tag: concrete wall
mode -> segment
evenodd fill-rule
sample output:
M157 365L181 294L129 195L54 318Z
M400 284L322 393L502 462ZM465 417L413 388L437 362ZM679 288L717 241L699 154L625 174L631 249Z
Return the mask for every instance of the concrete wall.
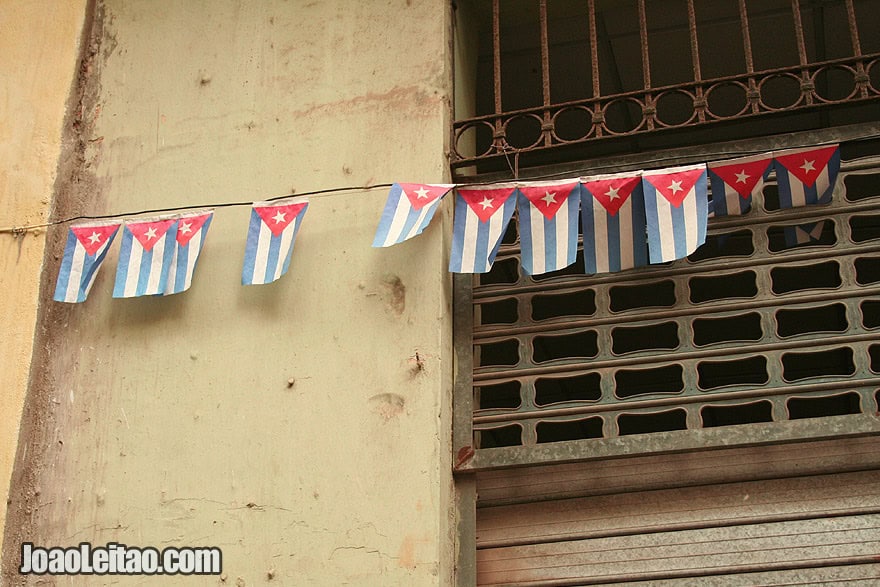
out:
M65 109L76 70L80 34L85 13L85 0L72 0L56 4L49 19L44 4L38 0L4 0L0 5L0 163L0 229L43 223L47 220L60 150ZM5 499L14 459L33 346L41 268L45 245L46 230L35 230L23 235L0 232L0 337L0 495ZM5 508L0 508L0 529L5 520Z
M387 188L314 198L300 231L289 275L271 286L239 286L249 207L218 208L192 290L166 299L110 299L117 252L111 252L86 304L71 306L48 301L64 230L50 234L51 257L43 277L40 343L24 418L7 526L4 573L11 584L22 539L44 544L219 545L224 551L225 584L345 585L446 585L452 581L452 482L450 470L451 337L450 280L446 269L451 208L447 201L432 226L418 239L385 250L370 247ZM64 180L56 191L60 212L116 213L217 202L249 201L295 192L387 182L445 180L451 89L448 3L443 0L393 0L298 2L280 0L106 1L97 5L95 26L86 59L89 76L77 89L84 115L76 126L81 156L62 164Z

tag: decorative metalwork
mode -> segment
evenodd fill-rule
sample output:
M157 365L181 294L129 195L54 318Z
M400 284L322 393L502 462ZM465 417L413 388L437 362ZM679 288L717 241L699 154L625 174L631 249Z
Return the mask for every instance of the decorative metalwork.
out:
M792 0L791 14L796 37L799 64L788 67L755 71L745 0L738 0L745 67L742 74L703 80L699 55L696 19L692 0L688 0L688 27L694 81L660 87L652 87L645 0L638 0L643 87L638 90L602 96L600 89L595 0L587 2L593 97L551 105L546 0L539 1L540 51L543 105L537 107L504 112L502 104L501 79L500 0L493 0L493 67L494 113L454 122L451 160L454 169L499 157L518 158L520 154L612 138L787 112L821 108L880 99L880 53L863 54L852 0L845 0L852 57L812 62L808 60L798 0ZM784 84L790 84L789 100L778 102L777 90ZM561 124L565 116L584 121L578 128ZM823 81L830 74L836 79L831 90ZM517 141L511 139L511 126L517 126ZM614 112L626 112L626 116L614 116Z

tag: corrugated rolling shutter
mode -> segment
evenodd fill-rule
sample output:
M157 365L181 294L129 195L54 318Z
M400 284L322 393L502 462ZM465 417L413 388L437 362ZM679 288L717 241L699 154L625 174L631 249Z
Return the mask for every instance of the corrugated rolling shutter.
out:
M880 470L792 476L760 480L703 484L709 480L742 478L761 468L761 448L707 452L694 459L687 455L637 459L635 469L624 460L618 462L620 475L615 475L613 467L584 464L528 470L497 471L478 475L478 490L489 505L477 510L477 581L479 585L838 585L880 585ZM870 467L877 440L865 438L838 443L831 441L776 448L777 475L835 468L835 455L849 453L851 458L841 457L838 466ZM610 492L573 498L547 499L555 490L575 486L583 492ZM682 487L621 492L614 487L623 480L637 488L674 486L676 471ZM526 494L541 497L543 501L526 501ZM640 480L635 473L640 466L644 472Z

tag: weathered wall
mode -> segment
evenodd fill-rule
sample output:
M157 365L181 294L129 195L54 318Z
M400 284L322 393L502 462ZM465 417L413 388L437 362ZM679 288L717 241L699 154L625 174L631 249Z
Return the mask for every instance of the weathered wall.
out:
M449 203L423 236L386 250L369 247L387 190L377 189L314 198L299 234L290 273L272 286L239 286L249 207L218 208L192 290L166 299L110 299L117 252L112 252L86 303L75 307L44 301L42 344L25 417L30 451L19 450L6 535L6 577L12 582L20 540L60 544L121 542L131 545L221 545L227 584L344 585L446 585L452 575L452 484L449 459L451 373L449 277L446 268ZM127 2L108 0L99 5L89 82L82 89L85 117L77 127L87 148L77 172L93 186L89 194L79 191L67 211L122 213L144 209L260 199L287 193L401 180L444 181L451 91L448 5L444 0L392 0L305 2L224 0ZM59 260L54 258L43 277L46 298Z
M70 0L53 7L51 19L47 17L44 3L37 0L6 0L0 3L0 163L0 229L42 223L47 220L60 149L65 109L76 69L79 39L85 12L86 0ZM45 244L45 230L36 230L23 235L0 233L0 334L0 491L5 501L17 443L21 413L27 385L38 303L39 279ZM0 529L5 520L5 508L0 508Z

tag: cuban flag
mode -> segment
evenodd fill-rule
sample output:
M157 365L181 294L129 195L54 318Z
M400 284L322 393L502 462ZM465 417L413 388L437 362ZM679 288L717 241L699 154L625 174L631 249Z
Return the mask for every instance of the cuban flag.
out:
M582 179L582 197L581 208L585 270L589 274L618 271L648 265L645 207L640 170L635 172L595 176Z
M424 184L394 183L390 189L372 246L377 247L387 247L402 242L420 234L428 226L442 198L455 185L451 184Z
M651 263L661 263L683 258L692 253L705 242L708 216L707 173L705 164L680 167L642 173L648 237L649 257Z
M85 223L69 227L67 240L53 298L56 302L80 303L85 301L109 248L119 229L121 222Z
M207 212L203 211L182 215L177 220L178 224L168 279L164 294L167 295L179 293L187 290L191 285L194 273L213 215L213 210Z
M456 190L452 244L449 271L459 273L487 273L491 268L506 229L515 209L517 191L513 185L481 187Z
M526 187L520 187L517 202L519 229L523 270L530 275L541 274L561 269L574 263L577 255L578 211L580 203L580 193L578 180L569 180L562 182L542 182L530 184Z
M763 189L764 181L769 173L773 160L771 153L761 155L741 158L708 164L708 176L711 187L712 197L710 204L710 217L717 217L746 214L751 208L753 197Z
M175 218L155 218L133 222L126 222L124 225L113 294L113 298L125 298L161 294L165 292L174 252L177 224Z
M247 238L242 276L242 285L267 284L275 281L285 274L288 270L296 237L303 218L308 207L308 200L305 196L282 201L254 203Z
M773 153L779 192L780 208L789 208L807 205L828 203L831 199L840 167L840 152L838 144L827 146L788 150Z

